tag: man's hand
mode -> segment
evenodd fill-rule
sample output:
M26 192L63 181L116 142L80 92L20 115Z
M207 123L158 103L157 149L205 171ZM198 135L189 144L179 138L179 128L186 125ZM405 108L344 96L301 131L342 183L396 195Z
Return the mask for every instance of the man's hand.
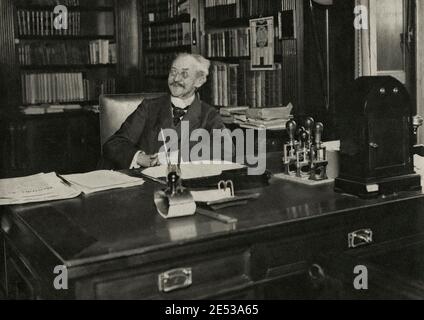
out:
M137 164L142 167L148 168L149 167L153 167L159 165L159 159L157 154L153 155L147 155L143 153L140 153L138 156L137 160Z

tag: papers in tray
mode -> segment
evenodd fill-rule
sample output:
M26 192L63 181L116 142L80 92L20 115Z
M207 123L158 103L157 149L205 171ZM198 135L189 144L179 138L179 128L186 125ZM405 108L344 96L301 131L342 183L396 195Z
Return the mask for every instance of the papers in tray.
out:
M194 162L190 163L181 163L181 171L182 179L187 180L199 178L205 178L210 177L217 176L221 175L223 171L235 170L239 169L243 169L245 166L239 164L228 162ZM167 168L166 164L161 166L145 169L142 173L146 176L151 177L155 179L162 178L166 177L167 173Z
M122 173L114 171L101 170L82 174L63 175L62 178L69 182L73 188L79 190L85 194L91 194L97 192L114 189L121 188L125 188L143 185L144 184L144 180L140 178L131 177Z
M0 180L0 205L10 205L48 201L69 199L74 198L80 195L81 191L73 188L69 186L54 173L41 174L25 177Z
M424 157L418 156L420 155L415 155L414 158L414 162L415 170L417 174L421 175L421 179L423 184L424 184Z
M231 190L215 189L217 190L196 191L191 191L191 193L193 197L195 202L199 202L203 203L220 201L221 200L228 199L233 197Z

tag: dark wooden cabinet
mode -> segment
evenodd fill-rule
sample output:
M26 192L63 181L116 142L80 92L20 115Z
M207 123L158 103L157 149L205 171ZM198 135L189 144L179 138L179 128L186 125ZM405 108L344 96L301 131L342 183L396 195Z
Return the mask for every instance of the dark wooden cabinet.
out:
M100 147L98 115L91 112L76 112L72 113L57 114L38 116L18 116L1 121L1 129L2 133L1 150L2 161L1 172L1 177L9 177L20 176L45 172L71 173L88 171L95 169L100 155Z

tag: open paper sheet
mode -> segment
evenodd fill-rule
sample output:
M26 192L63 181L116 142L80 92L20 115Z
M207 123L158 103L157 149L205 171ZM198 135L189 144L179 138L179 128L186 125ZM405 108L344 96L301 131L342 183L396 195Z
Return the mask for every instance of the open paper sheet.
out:
M80 190L85 194L89 194L102 191L119 188L126 188L130 187L137 186L144 184L144 180L139 178L131 177L122 173L114 171L105 170L101 170L83 174L79 174L67 175L62 176L65 180L72 184L73 187Z
M0 205L8 205L29 203L59 200L75 198L81 194L81 191L73 188L67 185L54 173L47 174L41 174L25 177L0 180Z

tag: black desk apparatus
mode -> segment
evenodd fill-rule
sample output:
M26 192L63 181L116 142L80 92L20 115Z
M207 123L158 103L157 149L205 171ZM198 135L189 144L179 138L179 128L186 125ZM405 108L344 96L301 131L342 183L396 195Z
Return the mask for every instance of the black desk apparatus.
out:
M409 94L402 83L391 77L363 77L356 80L350 93L345 99L345 104L338 110L341 139L340 162L340 174L335 183L335 191L356 195L366 199L383 195L388 195L403 191L421 191L421 177L414 172L414 153L419 150L415 145L416 139L415 134L419 125L412 115L413 111Z

